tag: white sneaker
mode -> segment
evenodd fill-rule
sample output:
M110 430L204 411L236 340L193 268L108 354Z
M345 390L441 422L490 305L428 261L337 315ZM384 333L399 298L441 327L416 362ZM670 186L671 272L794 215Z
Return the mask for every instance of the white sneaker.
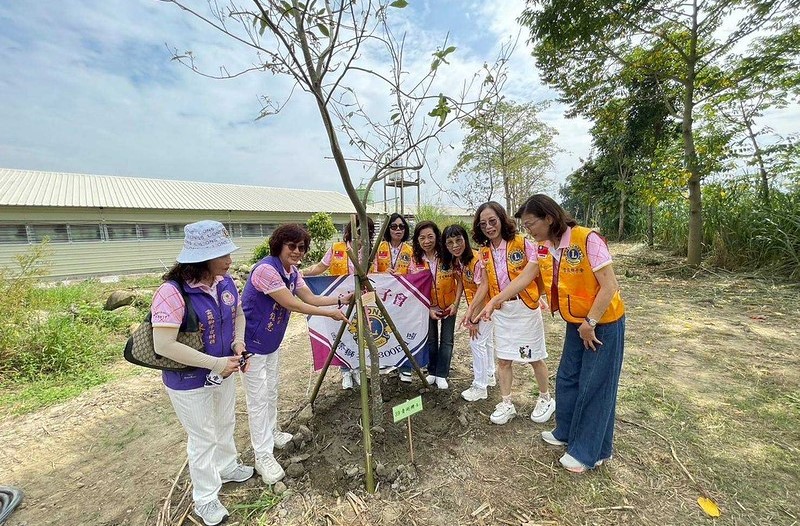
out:
M558 446L563 446L567 445L567 441L562 441L556 438L551 431L543 431L541 434L542 440L551 445Z
M480 388L473 384L471 387L461 393L462 398L467 401L470 402L488 398L487 389L485 388Z
M253 475L254 470L253 467L242 465L244 464L238 464L234 470L229 473L225 475L221 475L221 483L235 482L239 483L250 479Z
M563 467L569 471L573 473L583 473L589 468L566 452L559 460Z
M494 374L487 376L487 386L490 387L496 386L497 382L496 383L496 378Z
M399 379L401 382L408 383L412 383L412 373L404 371L399 372Z
M436 377L435 382L436 387L439 389L445 390L449 388L449 385L446 379L447 378L440 377Z
M288 443L292 441L293 435L290 433L275 430L273 434L274 440L274 447L278 449L283 449Z
M197 506L195 506L195 513L203 522L207 526L215 526L223 522L229 515L228 511L217 498L205 504Z
M427 377L426 375L426 381L428 385L434 385L436 382L437 377L432 375L428 375Z
M351 371L346 371L342 373L342 388L343 390L352 389L353 387L353 378L350 372Z
M273 456L268 456L261 458L255 460L255 468L261 476L264 483L271 485L276 483L285 477L285 473L283 469Z
M501 402L497 404L494 411L490 416L490 421L495 424L500 425L506 424L516 416L516 410L514 404L510 402L501 401Z
M548 421L554 413L556 405L556 401L551 397L549 400L539 397L530 417L533 422L540 423L544 423Z

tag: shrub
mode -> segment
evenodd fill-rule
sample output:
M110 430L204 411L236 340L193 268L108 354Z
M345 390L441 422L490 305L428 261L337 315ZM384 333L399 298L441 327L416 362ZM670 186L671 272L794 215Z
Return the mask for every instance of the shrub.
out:
M327 250L327 243L337 234L337 230L332 220L331 215L325 212L318 212L311 216L306 225L308 231L312 241L312 246L304 259L310 263L313 263L321 260Z
M259 261L270 254L269 242L270 238L268 236L264 241L253 249L253 253L249 263L255 263Z

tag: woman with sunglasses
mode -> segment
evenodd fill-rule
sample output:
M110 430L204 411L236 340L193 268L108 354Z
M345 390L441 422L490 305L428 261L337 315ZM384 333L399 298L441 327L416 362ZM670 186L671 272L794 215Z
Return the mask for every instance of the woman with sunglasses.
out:
M535 266L538 258L536 247L531 241L516 233L516 226L499 203L491 201L479 206L474 217L473 238L480 246L480 257L487 270L489 304L496 310L491 314L494 322L495 349L498 360L497 371L502 399L489 418L492 423L503 425L515 417L516 411L511 395L513 380L513 363L529 363L533 369L539 391L539 398L530 416L534 422L543 423L549 420L555 410L555 401L549 393L549 373L545 360L547 356L541 310L539 306L540 292L535 281L513 294L504 294L505 301L491 301L497 296L518 276L527 265ZM470 308L468 320L477 321L474 317L476 310ZM483 311L487 312L489 307L484 307Z
M567 447L559 462L570 472L580 473L598 466L611 458L617 393L624 351L625 309L606 242L600 235L588 228L580 226L551 198L541 193L529 198L515 215L539 244L538 268L526 268L494 301L501 301L535 279L540 269L551 312L558 312L567 323L563 350L556 378L556 387L559 403L555 416L556 428L542 433L542 439L552 445Z
M269 239L270 255L255 264L245 285L242 297L243 310L247 322L244 337L246 348L251 354L248 368L243 374L251 439L256 459L255 467L266 484L274 484L284 477L284 471L274 457L273 447L282 448L292 439L292 435L279 431L277 424L278 375L279 350L288 325L290 312L299 312L304 314L326 316L339 321L348 321L341 310L321 307L342 304L350 299L315 295L306 285L297 267L310 245L310 236L302 226L288 223L277 228Z
M487 280L485 268L480 259L479 253L470 247L466 230L460 225L455 224L446 227L443 233L444 245L443 260L445 265L453 267L464 291L468 305L468 309L477 312L481 310L487 287ZM476 401L488 398L487 387L497 384L495 378L493 331L491 321L480 320L476 323L471 323L467 317L464 322L470 333L470 346L473 358L473 370L474 378L471 386L460 394L467 401ZM478 304L473 305L476 293L481 285L483 290Z
M431 294L431 301L428 338L429 361L427 383L441 389L448 389L449 385L447 380L449 376L454 340L454 332L457 312L462 292L461 284L452 265L444 263L440 231L436 224L431 221L422 221L416 225L412 239L413 257L408 273L431 272L433 279ZM404 373L411 374L404 369Z
M356 269L346 253L352 244L351 222L345 225L343 236L343 241L334 243L318 263L301 271L304 276L314 276L322 274L328 270L331 276L353 275ZM360 385L360 376L358 370L352 370L346 367L341 367L342 380L341 384L343 390L351 389L356 385ZM370 239L374 238L375 228L373 220L368 217L368 234ZM360 231L358 216L355 216L356 229Z
M409 231L408 224L401 214L397 213L393 213L389 219L388 227L384 234L384 239L379 245L376 256L375 269L377 273L407 274L413 252L411 246L406 242L409 238Z

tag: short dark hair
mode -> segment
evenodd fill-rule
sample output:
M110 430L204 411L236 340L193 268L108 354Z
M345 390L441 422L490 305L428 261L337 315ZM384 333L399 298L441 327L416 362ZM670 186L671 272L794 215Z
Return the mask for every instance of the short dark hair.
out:
M416 264L421 265L424 252L418 240L418 236L421 231L427 228L433 229L436 239L436 243L435 247L437 258L441 258L442 254L441 233L437 225L431 221L422 221L415 226L412 241L413 256Z
M465 250L459 258L462 266L466 267L474 257L467 232L464 227L458 224L454 224L446 227L443 232L442 239L443 251L442 249L443 268L450 268L454 265L455 259L446 246L447 239L455 237L463 237L465 245Z
M349 220L345 225L343 235L343 240L346 242L352 242L351 223ZM370 239L374 238L375 228L374 222L370 216L367 217L368 223L368 234ZM355 219L356 228L360 227L358 215L354 215Z
M397 219L401 219L404 226L404 234L401 240L403 242L407 241L410 235L408 222L406 220L401 214L397 213L393 213L389 218L385 232L383 237L385 241L390 242L391 240L390 227Z
M208 266L208 261L203 262L189 263L176 263L161 277L165 281L174 281L180 283L198 282L208 275L209 271Z
M283 245L288 242L299 243L304 243L307 251L310 247L311 238L306 229L302 226L298 224L285 224L278 227L272 234L269 240L270 256L277 257L280 255Z
M519 208L515 214L515 218L521 218L523 214L528 214L536 216L537 218L544 219L549 216L553 219L549 229L550 236L555 239L559 239L566 231L568 227L573 227L577 226L577 222L559 205L551 198L544 194L535 194L527 199L523 205Z
M506 212L502 205L494 201L490 201L480 205L476 211L474 216L472 238L479 245L488 246L489 240L482 231L479 225L481 213L488 208L494 211L498 217L501 227L501 237L506 241L511 241L515 236L517 232L516 225Z

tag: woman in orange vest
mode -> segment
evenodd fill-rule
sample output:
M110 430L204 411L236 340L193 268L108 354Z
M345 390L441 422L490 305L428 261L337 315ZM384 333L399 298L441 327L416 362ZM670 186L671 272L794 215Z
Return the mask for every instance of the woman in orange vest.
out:
M351 228L351 224L349 221L345 226L343 234L343 241L334 243L328 250L319 263L300 271L304 277L320 275L329 270L330 275L337 276L354 274L354 267L347 254L347 249L351 248L352 237ZM343 366L341 369L342 377L342 389L352 389L354 385L360 385L360 378L358 370L352 370ZM375 229L373 220L368 217L368 234L371 240L373 238ZM359 228L358 216L356 216L356 228Z
M380 243L376 254L375 267L375 271L379 273L385 273L398 274L402 275L407 274L413 253L410 245L406 242L409 238L409 229L408 224L401 214L394 213L389 217L388 227L384 234L384 240Z
M436 224L430 221L422 221L416 225L412 240L413 256L409 271L410 275L417 272L430 272L433 277L428 338L429 357L427 383L441 389L447 389L454 341L456 315L462 291L460 282L452 265L448 266L443 262L441 236L440 232Z
M473 305L475 296L481 284L487 284L485 268L480 259L479 253L470 247L468 234L462 226L455 224L445 228L443 234L445 249L443 256L445 264L454 267L470 309L479 312L484 303ZM471 386L461 393L462 398L470 402L488 398L487 387L496 385L494 359L493 329L491 321L479 320L475 325L465 318L465 324L470 334L470 346L473 358L473 370L474 378Z
M549 420L555 410L555 401L549 393L549 373L545 360L547 356L542 316L539 306L539 291L536 283L507 294L502 294L527 265L536 265L537 256L536 247L531 241L516 233L516 226L499 203L491 201L479 206L474 217L473 238L480 246L480 256L486 270L490 300L484 310L497 308L493 314L496 355L498 359L497 371L502 399L490 416L490 422L500 425L507 423L517 414L511 398L514 362L528 363L532 366L539 390L539 397L530 417L534 422L543 423ZM482 295L475 298L475 304L483 299ZM468 310L469 317L474 313ZM497 300L502 295L503 300Z
M580 473L598 466L611 458L617 393L624 351L625 311L606 242L599 234L577 224L554 200L541 193L529 198L515 215L538 242L538 266L531 262L506 290L487 304L484 313L489 313L494 304L522 290L541 273L551 312L558 312L567 323L563 351L556 378L556 392L559 399L555 430L542 432L542 439L551 445L566 446L566 451L559 462L571 472Z

